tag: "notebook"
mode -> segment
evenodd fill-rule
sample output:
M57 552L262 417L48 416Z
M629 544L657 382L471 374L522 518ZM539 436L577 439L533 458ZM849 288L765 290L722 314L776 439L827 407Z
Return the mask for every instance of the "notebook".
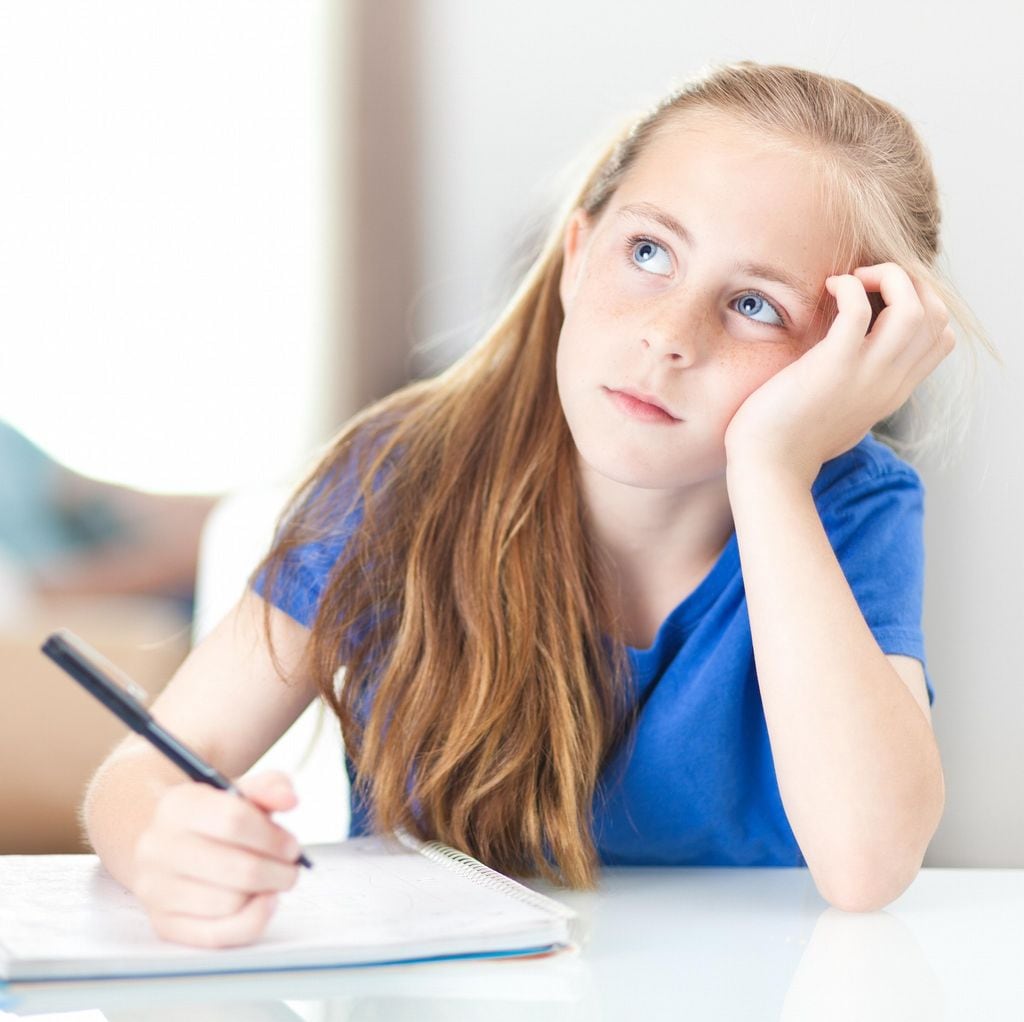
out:
M93 855L0 856L0 979L8 982L215 973L403 963L446 958L505 957L548 953L579 942L578 916L566 906L519 883L448 846L400 834L393 838L363 837L307 848L315 868L303 871L295 888L280 895L276 913L261 938L247 947L207 950L160 940L133 895L114 880Z

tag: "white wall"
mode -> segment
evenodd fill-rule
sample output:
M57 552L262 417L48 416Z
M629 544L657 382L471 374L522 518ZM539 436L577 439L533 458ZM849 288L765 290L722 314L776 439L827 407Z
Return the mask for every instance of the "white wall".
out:
M1008 371L990 384L981 404L964 464L945 475L926 466L928 555L925 624L929 667L938 693L933 713L945 764L948 811L926 861L930 865L1024 865L1024 744L1018 739L1024 704L1014 645L1024 623L1020 513L1024 498L1019 439L1022 431L1019 331L1022 121L1021 8L987 0L962 7L865 1L852 6L805 0L771 4L748 2L717 5L579 0L420 0L423 48L419 101L422 120L422 288L411 309L422 369L445 363L478 336L508 284L508 264L524 244L525 224L550 195L554 175L574 154L631 109L645 105L708 60L742 59L795 64L847 79L899 106L916 123L933 155L945 211L945 243L955 281L1006 356Z

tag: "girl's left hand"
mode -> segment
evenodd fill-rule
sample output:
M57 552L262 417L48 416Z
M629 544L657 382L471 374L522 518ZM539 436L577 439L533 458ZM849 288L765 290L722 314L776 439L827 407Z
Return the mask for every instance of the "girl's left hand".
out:
M855 269L852 274L827 278L825 286L838 303L838 314L824 338L750 394L732 418L724 436L729 465L752 461L794 475L810 488L823 463L854 447L874 425L894 412L954 348L955 337L944 302L930 286L912 279L901 267L891 262ZM880 292L885 305L868 335L872 311L867 292Z

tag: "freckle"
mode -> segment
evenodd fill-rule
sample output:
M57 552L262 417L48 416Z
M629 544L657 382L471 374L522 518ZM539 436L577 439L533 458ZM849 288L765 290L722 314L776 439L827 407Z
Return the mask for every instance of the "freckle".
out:
M621 317L631 310L629 302L616 302L607 296L600 293L591 303L592 310L602 316L615 317Z
M741 375L748 375L753 379L766 379L782 368L791 358L787 348L785 360L780 358L780 350L774 346L745 343L724 344L719 353L719 366L727 373L735 373Z

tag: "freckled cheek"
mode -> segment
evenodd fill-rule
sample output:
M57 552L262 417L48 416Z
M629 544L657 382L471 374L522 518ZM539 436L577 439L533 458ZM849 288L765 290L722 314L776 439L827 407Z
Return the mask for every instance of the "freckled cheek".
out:
M743 403L751 394L794 360L795 356L790 353L782 353L766 346L747 345L727 345L721 355L722 378L727 381L727 392L723 397L724 422L728 422Z
M585 307L585 314L579 317L576 327L589 331L596 331L603 325L606 329L609 324L619 324L628 321L628 317L636 314L635 309L627 302L621 300L617 301L610 297L607 289L595 289L589 292Z
M584 304L579 302L563 323L559 346L559 357L567 362L573 360L577 369L594 369L599 356L614 361L628 361L630 354L627 345L622 344L624 333L620 325L629 310L625 303L610 301L601 293L590 291Z

